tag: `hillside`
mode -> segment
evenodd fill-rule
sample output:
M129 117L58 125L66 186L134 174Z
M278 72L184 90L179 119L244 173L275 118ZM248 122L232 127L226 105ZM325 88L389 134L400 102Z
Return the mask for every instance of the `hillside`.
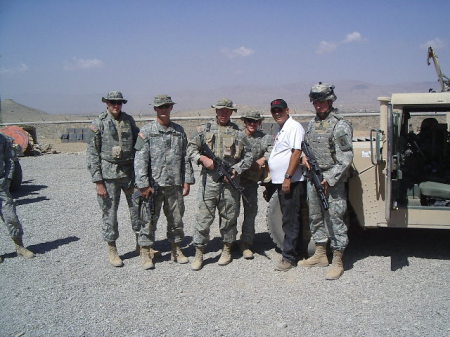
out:
M0 101L0 123L28 122L37 121L67 120L71 120L77 118L76 116L71 116L52 114L21 104L17 102L12 99L5 99Z
M272 99L283 98L288 102L291 112L297 113L311 112L313 108L307 97L312 83L306 82L297 82L279 85L244 85L226 86L203 89L193 89L175 90L169 93L176 103L172 116L206 116L212 114L211 105L220 97L229 97L236 103L240 113L252 110L259 110L267 114L269 113L269 104ZM21 104L11 99L1 100L0 122L40 121L84 119L88 117L97 116L105 107L99 98L102 94L72 95L63 95L41 94L34 97L28 97L27 103L32 101L50 113ZM375 84L361 81L347 80L334 83L336 87L335 91L338 98L334 105L342 111L351 112L378 111L377 97L384 96L389 96L393 93L412 92L428 92L429 87L437 89L437 82L404 83L394 84ZM124 111L138 117L145 117L154 116L153 108L150 104L155 93L133 92L124 93L129 102L123 107ZM53 114L61 111L66 114Z

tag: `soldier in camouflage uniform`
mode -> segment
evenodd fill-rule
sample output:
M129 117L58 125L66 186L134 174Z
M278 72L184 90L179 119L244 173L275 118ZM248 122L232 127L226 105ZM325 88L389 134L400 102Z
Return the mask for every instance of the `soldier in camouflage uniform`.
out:
M316 117L309 122L305 138L308 142L316 158L324 177L322 184L329 199L329 211L324 211L321 207L321 202L313 185L309 181L307 187L311 233L316 245L315 253L309 259L302 261L302 265L309 267L319 266L323 267L329 265L326 253L326 246L329 238L333 254L332 264L326 274L326 279L331 280L337 279L344 273L342 258L343 253L348 243L347 227L344 221L347 205L347 196L345 183L349 175L349 169L353 159L352 135L353 131L350 123L344 119L332 105L336 98L333 85L324 84L320 83L312 87L309 96L316 111ZM310 168L307 158L302 157L303 165Z
M17 254L26 258L30 258L34 257L34 253L24 247L22 241L23 231L22 226L17 216L14 201L9 191L11 182L13 178L14 166L15 165L14 161L12 143L8 137L1 133L0 134L0 204L1 216L16 247ZM0 255L0 263L4 261Z
M230 166L233 170L233 176L236 177L251 166L252 160L251 152L245 139L239 132L238 126L230 121L231 114L237 110L230 99L219 99L216 105L212 105L216 112L216 120L198 128L198 133L189 143L188 151L192 162L202 165L201 178L201 186L198 193L198 202L199 206L197 214L193 240L196 250L196 254L191 266L194 271L202 269L204 248L209 240L210 227L214 220L216 207L218 209L220 218L219 225L224 244L221 256L218 262L219 265L226 265L231 262L231 244L235 241L237 232L237 221L240 205L240 193L224 181L218 181L213 161L200 152L203 140L209 146L216 156Z
M184 238L183 225L183 217L185 209L183 197L189 195L190 185L194 183L194 177L191 163L187 155L187 147L188 143L186 134L182 126L171 121L170 116L174 103L169 95L159 95L154 98L154 109L157 115L156 119L143 127L140 132L135 146L136 154L134 163L136 179L136 185L145 199L153 194L155 206L155 214L152 220L147 222L142 226L139 237L139 242L144 269L154 269L153 256L150 250L154 243L156 225L162 205L167 221L167 238L171 242L172 250L171 254L173 261L184 264L190 262L181 250L179 245Z
M134 187L134 170L133 163L135 151L134 147L139 130L132 116L122 111L122 105L127 103L120 91L111 91L101 100L107 104L107 110L94 120L90 128L92 134L87 150L87 165L92 177L92 181L96 184L97 197L102 213L102 230L104 240L108 243L109 251L109 260L112 265L118 267L123 266L123 262L117 253L116 242L119 236L117 217L117 212L119 204L121 191L125 193L130 213L132 228L136 234L140 229L137 213L132 202L132 195Z
M243 172L240 178L240 183L244 190L242 194L247 198L242 200L244 211L244 219L242 225L242 230L240 240L240 249L245 259L250 259L254 258L252 249L255 233L255 220L258 210L258 195L257 197L258 182L263 179L267 168L267 161L270 155L273 141L273 137L264 133L259 129L264 118L263 118L259 112L248 112L241 118L245 124L245 128L241 132L248 142L252 152L253 162L251 167L247 170Z

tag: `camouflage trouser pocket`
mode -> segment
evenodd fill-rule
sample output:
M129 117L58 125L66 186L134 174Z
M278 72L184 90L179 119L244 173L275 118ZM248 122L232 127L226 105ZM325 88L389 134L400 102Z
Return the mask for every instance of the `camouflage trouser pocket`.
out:
M103 198L99 196L97 196L97 199L100 207L103 212L107 212L108 210L112 208L112 198L109 196L105 198Z

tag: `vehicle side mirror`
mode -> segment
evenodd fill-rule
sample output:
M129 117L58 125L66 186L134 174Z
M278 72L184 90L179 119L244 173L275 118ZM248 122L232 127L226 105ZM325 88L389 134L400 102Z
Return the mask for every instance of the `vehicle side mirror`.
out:
M370 132L370 141L371 157L371 161L373 165L377 165L383 163L384 161L382 155L382 154L384 131L383 131L379 129L371 129Z

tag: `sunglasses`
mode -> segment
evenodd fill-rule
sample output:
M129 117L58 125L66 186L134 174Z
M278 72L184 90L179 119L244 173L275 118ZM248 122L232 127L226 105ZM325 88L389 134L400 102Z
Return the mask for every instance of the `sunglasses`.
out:
M163 109L167 109L173 106L171 105L173 104L166 104L162 105L156 108Z
M245 122L249 124L258 124L259 122L258 120L248 119L244 119L244 123Z
M122 105L123 103L123 101L110 101L108 102L112 105Z

